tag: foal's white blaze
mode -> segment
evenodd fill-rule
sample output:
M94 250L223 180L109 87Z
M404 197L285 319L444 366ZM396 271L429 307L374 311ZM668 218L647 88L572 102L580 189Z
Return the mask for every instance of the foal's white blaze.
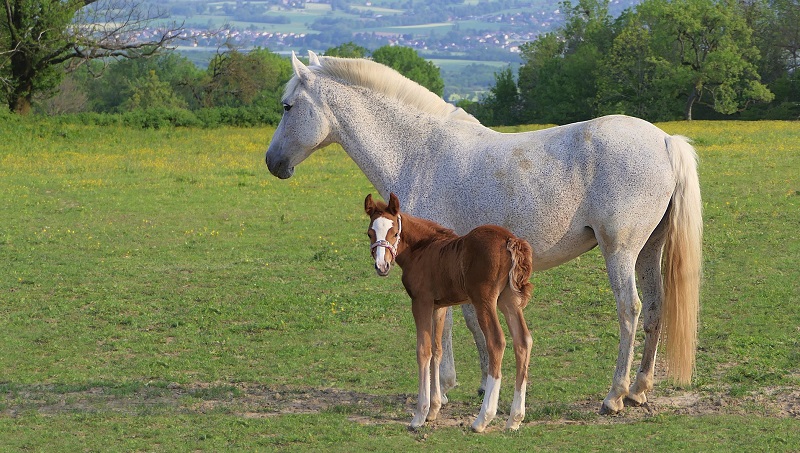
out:
M483 432L495 417L497 411L500 391L501 377L495 378L491 376L487 376L487 384L481 410L477 418L472 425L473 432Z
M384 217L380 217L375 219L371 227L376 236L376 240L388 240L387 235L393 225L392 221ZM375 265L379 272L386 274L389 270L390 263L386 262L386 254L387 250L383 247L375 247Z

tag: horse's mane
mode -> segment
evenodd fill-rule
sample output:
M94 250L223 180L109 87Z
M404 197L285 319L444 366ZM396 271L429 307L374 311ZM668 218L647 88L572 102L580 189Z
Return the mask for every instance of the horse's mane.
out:
M449 104L432 92L389 67L370 60L358 58L344 58L319 56L320 65L311 65L307 67L316 74L332 77L346 84L364 87L380 93L438 117L473 122L479 121L462 109ZM292 94L299 84L297 77L293 77L287 84L285 90L285 95Z

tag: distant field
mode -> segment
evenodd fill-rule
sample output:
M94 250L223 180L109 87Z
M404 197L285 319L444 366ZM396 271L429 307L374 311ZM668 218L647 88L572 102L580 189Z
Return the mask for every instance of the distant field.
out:
M599 417L597 410L610 382L618 340L617 318L602 259L596 250L557 268L533 275L534 297L525 312L534 338L526 419L519 433L505 433L499 420L486 435L472 435L468 427L481 402L476 393L479 375L474 345L459 315L453 328L459 383L437 422L416 433L406 429L417 392L413 322L398 271L386 279L377 278L370 262L362 198L375 190L339 146L314 153L288 181L270 177L262 160L274 128L245 128L140 130L62 124L56 119L3 117L0 127L0 294L0 451L410 451L421 447L439 451L529 450L538 451L797 451L800 444L800 274L796 261L800 253L800 122L680 122L660 124L666 131L693 137L699 153L705 224L704 264L697 373L691 387L677 388L664 380L661 365L649 408L629 408L619 417ZM500 419L508 411L512 386L506 377L500 399ZM513 354L507 351L503 374L513 376ZM523 125L502 130L512 132L543 128Z

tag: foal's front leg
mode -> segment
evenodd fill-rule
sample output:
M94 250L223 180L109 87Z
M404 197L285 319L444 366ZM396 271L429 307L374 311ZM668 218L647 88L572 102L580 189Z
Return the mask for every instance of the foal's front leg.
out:
M443 395L440 382L440 366L442 359L442 336L447 310L447 308L440 308L434 308L433 315L433 333L432 338L433 342L432 355L432 359L430 367L431 372L430 385L431 396L430 407L430 411L427 417L428 422L436 419L443 402Z
M415 321L417 337L417 354L419 386L417 407L411 422L411 428L416 429L422 426L427 419L431 403L430 397L431 383L432 330L433 302L428 303L414 298L412 301L412 311Z

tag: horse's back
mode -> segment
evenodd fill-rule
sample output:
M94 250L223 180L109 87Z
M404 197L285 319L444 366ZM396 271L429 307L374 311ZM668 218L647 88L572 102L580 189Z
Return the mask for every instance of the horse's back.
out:
M461 202L467 205L472 216L460 218L465 224L456 226L456 231L463 231L481 223L491 223L503 225L529 241L534 250L535 269L543 269L564 263L597 245L596 234L600 230L610 235L654 228L665 212L675 185L675 180L666 146L667 134L646 121L626 116L616 115L528 133L499 134L494 142L483 147L485 153L474 166L468 181L483 181L471 191L463 191Z

